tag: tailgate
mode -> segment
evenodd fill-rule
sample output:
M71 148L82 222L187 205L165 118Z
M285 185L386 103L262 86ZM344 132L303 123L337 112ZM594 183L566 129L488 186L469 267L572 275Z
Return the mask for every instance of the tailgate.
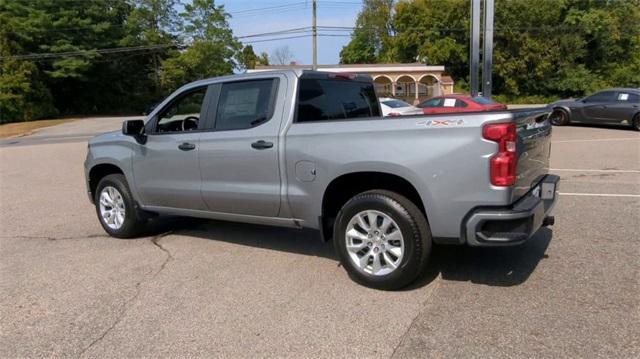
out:
M517 127L517 145L518 159L516 171L517 177L512 196L512 202L520 198L541 181L544 176L548 174L551 140L552 127L548 117L549 112L545 109L525 109L521 110L512 110Z

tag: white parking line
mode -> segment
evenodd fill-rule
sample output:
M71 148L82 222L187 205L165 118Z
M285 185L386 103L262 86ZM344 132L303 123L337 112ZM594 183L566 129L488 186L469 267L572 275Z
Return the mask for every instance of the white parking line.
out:
M640 170L610 170L588 169L569 169L551 168L550 171L555 171L576 172L593 172L612 173L640 173Z
M558 194L565 196L582 196L603 197L621 197L636 198L640 198L640 194L611 194L589 193L574 193L562 192L558 192Z
M563 143L584 142L595 142L616 141L640 141L640 137L638 138L618 138L598 139L588 139L572 140L568 140L552 141L552 143Z

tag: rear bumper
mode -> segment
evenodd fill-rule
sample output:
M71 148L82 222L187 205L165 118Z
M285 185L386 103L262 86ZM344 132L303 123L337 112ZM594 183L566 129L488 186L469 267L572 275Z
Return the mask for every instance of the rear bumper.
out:
M504 246L521 244L531 237L543 226L553 224L553 217L550 217L550 213L556 203L560 178L555 175L547 175L536 187L515 203L508 207L489 207L473 209L466 217L462 230L467 244L474 246Z

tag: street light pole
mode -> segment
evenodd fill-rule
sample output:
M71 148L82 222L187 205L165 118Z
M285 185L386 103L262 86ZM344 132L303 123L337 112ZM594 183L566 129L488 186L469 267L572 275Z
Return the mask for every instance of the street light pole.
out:
M317 14L316 10L317 6L316 0L313 0L312 5L312 33L313 45L312 43L313 51L313 56L312 54L313 62L312 69L317 71Z
M470 51L470 92L471 96L477 96L479 87L479 66L480 58L479 60L480 37L480 0L471 0L471 28Z
M494 12L494 0L484 0L484 34L483 43L484 47L483 54L482 91L483 97L491 97L492 93L492 64L493 42Z

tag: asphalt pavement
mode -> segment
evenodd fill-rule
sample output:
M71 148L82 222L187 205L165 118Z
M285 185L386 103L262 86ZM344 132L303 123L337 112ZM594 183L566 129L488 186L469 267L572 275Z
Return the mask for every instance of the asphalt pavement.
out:
M620 128L573 126L554 129L550 171L562 176L555 226L542 230L525 245L511 248L485 249L436 246L427 273L417 284L398 292L377 291L354 284L338 264L331 243L321 243L316 232L223 222L175 218L157 222L148 237L130 240L106 237L86 196L82 169L87 139L95 133L118 129L123 118L84 119L39 130L34 135L0 141L0 358L9 357L367 357L569 357L638 358L640 352L640 133Z

